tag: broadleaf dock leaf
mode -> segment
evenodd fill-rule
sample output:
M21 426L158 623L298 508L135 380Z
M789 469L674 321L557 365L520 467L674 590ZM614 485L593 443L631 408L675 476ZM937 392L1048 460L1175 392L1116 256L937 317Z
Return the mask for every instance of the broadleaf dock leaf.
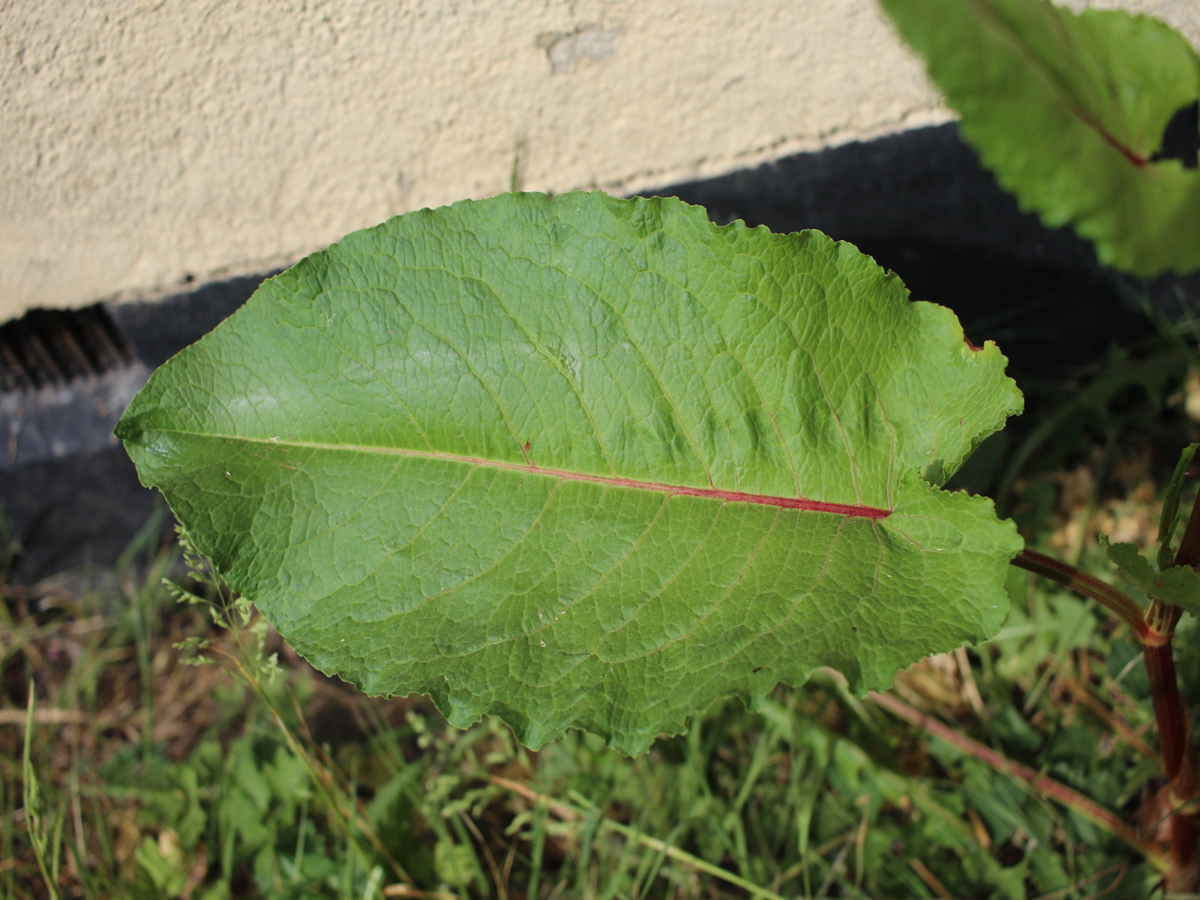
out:
M1122 11L1088 9L1079 14L1042 0L880 0L903 36L926 60L929 74L961 117L960 131L1005 189L1015 194L1023 209L1037 213L1050 228L1071 224L1079 235L1093 242L1101 263L1141 276L1200 269L1200 174L1193 159L1158 159L1169 123L1200 99L1200 58L1184 38L1159 20ZM1194 149L1196 134L1183 141Z
M456 726L497 713L535 748L573 726L596 731L625 753L639 753L718 697L737 693L753 703L779 682L800 683L818 666L835 666L859 691L888 685L897 669L925 655L992 635L1006 615L1005 571L1023 542L986 499L936 488L1022 401L994 344L973 350L948 309L909 301L902 283L852 247L813 231L780 236L736 222L721 228L681 201L519 193L411 213L346 238L265 283L238 313L156 372L117 425L144 483L160 487L195 545L314 665L378 694L428 693Z

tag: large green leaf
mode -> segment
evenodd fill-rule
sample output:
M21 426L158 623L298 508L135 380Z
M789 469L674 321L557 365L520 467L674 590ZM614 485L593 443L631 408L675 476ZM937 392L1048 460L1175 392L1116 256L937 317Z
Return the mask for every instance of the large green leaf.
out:
M991 635L1005 616L1004 569L1022 545L1011 524L996 519L990 501L935 488L1021 403L996 346L973 349L948 309L910 301L902 284L852 247L815 232L787 235L709 222L703 210L674 200L627 200L580 192L556 197L518 194L411 213L353 235L265 283L240 312L156 372L117 427L146 484L160 487L195 543L313 664L379 694L428 693L456 725L496 712L534 747L580 725L634 754L721 695L760 698L780 680L798 684L817 666L836 666L859 689L885 686L896 670L923 655Z
M1200 58L1184 38L1159 21L1121 11L1086 10L1080 15L1042 0L880 0L906 40L926 58L929 74L961 116L960 130L1004 188L1051 227L1071 224L1081 236L1094 242L1102 263L1140 275L1200 269L1200 173L1176 160L1150 161L1161 148L1166 126L1178 111L1200 99Z

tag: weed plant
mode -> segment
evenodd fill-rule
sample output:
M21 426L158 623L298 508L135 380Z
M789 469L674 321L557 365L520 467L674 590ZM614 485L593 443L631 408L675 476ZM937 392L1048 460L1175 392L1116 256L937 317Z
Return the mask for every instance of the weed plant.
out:
M1013 606L1003 632L987 644L928 660L900 675L890 694L856 699L832 671L795 690L777 690L759 715L731 702L713 707L685 736L660 740L643 759L626 759L580 731L533 754L494 719L457 732L422 699L374 700L314 671L288 649L246 603L227 594L185 542L160 541L161 523L152 521L113 572L75 572L35 586L4 586L0 720L0 893L6 898L63 898L696 897L1145 897L1159 878L1145 845L1114 832L1082 806L1056 802L1042 784L999 769L971 747L982 745L1124 818L1163 783L1140 650L1105 608L1014 568L1008 583ZM1142 544L1153 540L1154 487L1169 475L1170 453L1195 430L1182 414L1187 358L1162 341L1154 347L1120 351L1081 377L1082 391L1048 390L1043 418L972 476L995 485L1009 477L1013 512L1031 544L1074 555L1086 570L1116 580L1092 534L1111 519ZM1185 698L1200 698L1199 636L1191 618L1181 624L1177 642ZM892 714L897 705L932 718L915 725Z

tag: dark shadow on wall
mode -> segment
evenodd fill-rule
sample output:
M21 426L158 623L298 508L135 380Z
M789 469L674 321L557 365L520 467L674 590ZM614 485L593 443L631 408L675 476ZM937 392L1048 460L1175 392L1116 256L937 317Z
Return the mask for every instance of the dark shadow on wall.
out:
M1090 246L1066 230L1049 231L1000 190L950 124L793 157L717 178L669 186L649 193L672 196L705 206L720 225L738 218L782 232L814 227L851 242L900 275L917 299L939 302L957 312L971 341L996 340L1008 356L1017 379L1051 374L1091 361L1105 351L1115 336L1126 343L1153 330L1146 316L1121 301L1117 279L1098 265ZM74 441L44 441L46 449L0 463L0 501L23 551L13 576L28 583L91 559L98 564L112 563L155 510L155 495L139 486L131 463L110 435L118 404L107 404L105 416L81 414L102 390L128 387L235 311L270 273L217 282L151 302L108 306L110 321L133 352L126 366L55 386L57 400L15 390L0 394L0 437L29 429L32 409L44 435L71 434ZM1145 288L1170 315L1200 295L1200 279L1163 278L1151 283L1123 282L1127 287Z

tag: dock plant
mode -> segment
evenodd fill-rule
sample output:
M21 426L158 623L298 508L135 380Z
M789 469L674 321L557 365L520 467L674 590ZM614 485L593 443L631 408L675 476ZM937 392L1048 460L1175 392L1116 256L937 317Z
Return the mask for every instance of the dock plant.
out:
M1023 408L996 344L972 345L951 310L910 299L902 282L852 246L811 230L792 235L709 221L703 209L663 197L620 199L595 193L513 194L408 213L349 236L264 283L242 310L156 372L116 427L145 484L160 488L196 548L313 664L374 694L426 693L458 727L495 713L531 748L581 727L634 756L729 694L757 706L778 683L800 684L821 666L839 670L857 693L886 688L897 671L926 655L989 639L1005 621L1010 563L1065 584L1110 607L1145 649L1168 784L1158 802L1172 824L1167 887L1194 891L1200 869L1194 760L1170 651L1175 622L1200 610L1200 519L1193 513L1176 548L1179 495L1195 446L1184 452L1165 506L1155 562L1125 543L1108 547L1114 563L1148 600L1145 607L1097 577L1030 550L989 499L943 488L980 442ZM1078 15L1040 0L882 0L961 118L960 130L1004 187L1051 226L1071 225L1107 265L1141 276L1200 268L1200 178L1194 165L1200 61L1183 38L1152 18L1091 10ZM1163 142L1184 121L1182 150Z

